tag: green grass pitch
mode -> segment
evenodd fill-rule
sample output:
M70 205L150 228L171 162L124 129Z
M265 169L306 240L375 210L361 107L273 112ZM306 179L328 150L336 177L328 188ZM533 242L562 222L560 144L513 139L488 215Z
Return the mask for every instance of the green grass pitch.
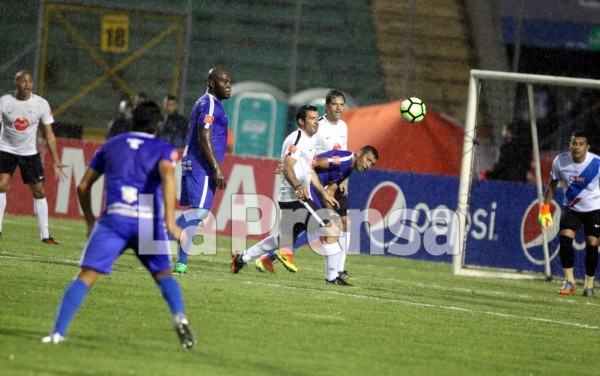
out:
M41 344L39 340L51 330L57 306L64 290L77 271L77 264L85 239L84 222L51 219L51 233L60 242L59 246L43 245L37 235L37 221L32 217L6 216L0 246L0 375L424 375L597 375L600 369L600 301L582 298L580 289L575 296L559 296L559 282L523 281L453 277L449 265L378 256L350 255L346 261L355 287L327 286L323 284L324 270L322 258L304 248L294 257L300 273L290 274L278 263L276 275L259 274L251 266L234 275L229 272L229 238L219 238L220 250L216 255L201 255L191 258L187 275L176 277L182 286L188 315L200 342L189 352L182 351L172 326L169 311L153 281L129 251L119 259L111 275L102 277L90 292L69 328L66 342L56 345Z

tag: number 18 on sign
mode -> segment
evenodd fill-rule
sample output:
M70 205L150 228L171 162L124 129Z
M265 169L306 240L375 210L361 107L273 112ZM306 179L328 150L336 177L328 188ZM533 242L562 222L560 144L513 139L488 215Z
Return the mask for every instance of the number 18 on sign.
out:
M129 48L129 18L125 15L106 15L102 17L101 36L101 49L103 52L114 53L121 53L128 52Z

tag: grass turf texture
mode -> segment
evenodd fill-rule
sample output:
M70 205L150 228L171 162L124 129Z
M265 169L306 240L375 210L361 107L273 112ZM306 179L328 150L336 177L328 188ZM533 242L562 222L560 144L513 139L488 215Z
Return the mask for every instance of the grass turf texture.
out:
M600 301L581 298L581 287L574 297L558 295L559 282L517 281L452 277L449 264L421 262L397 258L349 255L347 263L355 287L325 286L322 258L303 248L294 258L300 273L290 274L278 263L276 275L259 274L251 264L237 275L230 274L229 238L219 238L221 252L191 257L187 275L176 277L182 286L188 315L199 339L197 346L187 353L182 351L172 326L169 311L150 277L129 251L117 261L112 275L102 276L90 292L69 328L66 342L56 345L41 344L40 340L52 327L56 309L65 288L77 271L77 264L85 239L84 222L53 219L51 223L52 234L60 242L59 246L44 245L38 240L36 219L31 217L6 216L0 247L0 375L11 375L389 375L499 375L597 374L599 367Z

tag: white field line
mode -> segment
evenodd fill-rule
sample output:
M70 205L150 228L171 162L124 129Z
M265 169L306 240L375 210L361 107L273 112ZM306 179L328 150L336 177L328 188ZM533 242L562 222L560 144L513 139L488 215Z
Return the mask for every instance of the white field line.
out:
M539 299L538 295L509 293L503 291L481 290L477 290L466 288L432 284L421 283L413 280L406 280L390 278L383 278L370 276L369 279L404 286L411 286L442 291L462 293L468 294L470 295L474 293L483 296L497 297L516 298L523 300L530 300L534 298ZM573 304L580 303L563 296L561 297L556 296L556 297L549 299L556 303ZM303 271L322 272L322 269L306 268L302 268ZM586 298L584 304L594 306L600 306L600 304L591 302Z
M377 297L367 295L324 290L282 285L262 282L245 281L242 283L253 285L260 285L270 287L334 295L344 296L361 299L368 299L376 301L389 302L400 304L439 309L456 311L473 314L480 314L492 316L535 321L594 330L600 330L600 327L577 323L527 316L520 316L492 311L480 311L462 307L440 305L406 300ZM34 260L38 258L30 255L17 256L0 254L0 259L10 259L28 261ZM78 265L79 260L44 256L44 259ZM474 290L463 288L448 288L444 286L438 286L442 290L448 290L472 294ZM203 275L199 278L224 282L223 278L214 278ZM506 295L511 297L515 297L515 295L500 293L502 292L488 292L489 295ZM431 285L422 284L417 282L406 282L405 284L421 285L425 287L431 288ZM565 299L556 299L557 301L564 302L570 301ZM145 268L141 267L136 270L146 272ZM593 303L586 302L583 304L594 305L598 305ZM400 280L386 279L390 281L398 282ZM485 295L481 291L477 291L478 294Z
M336 291L329 291L291 286L287 286L275 284L247 281L243 283L254 285L260 285L275 288L291 289L301 291L308 291L314 293L318 293L343 296L360 299L365 299L384 302L388 302L405 305L409 305L427 308L455 311L472 314L479 314L507 318L541 322L565 326L575 327L585 329L596 330L600 330L600 327L578 323L541 318L540 317L522 316L492 311L481 311L468 308L454 306L450 306L419 302L399 299L385 298L370 296L361 294L347 293Z
M30 228L32 224L28 223L23 223L22 221L18 221L8 218L7 218L3 220L4 224L8 224L17 226ZM50 229L55 228L63 230L71 230L74 228L71 226L60 225L53 223L50 227ZM37 228L37 226L34 227Z

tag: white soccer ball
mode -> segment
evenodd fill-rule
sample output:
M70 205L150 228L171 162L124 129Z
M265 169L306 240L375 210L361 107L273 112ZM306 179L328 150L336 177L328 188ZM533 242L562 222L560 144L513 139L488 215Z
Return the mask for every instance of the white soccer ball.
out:
M410 97L401 103L400 110L402 118L407 122L412 123L419 122L423 120L426 114L426 107L424 103L420 98L414 97Z

